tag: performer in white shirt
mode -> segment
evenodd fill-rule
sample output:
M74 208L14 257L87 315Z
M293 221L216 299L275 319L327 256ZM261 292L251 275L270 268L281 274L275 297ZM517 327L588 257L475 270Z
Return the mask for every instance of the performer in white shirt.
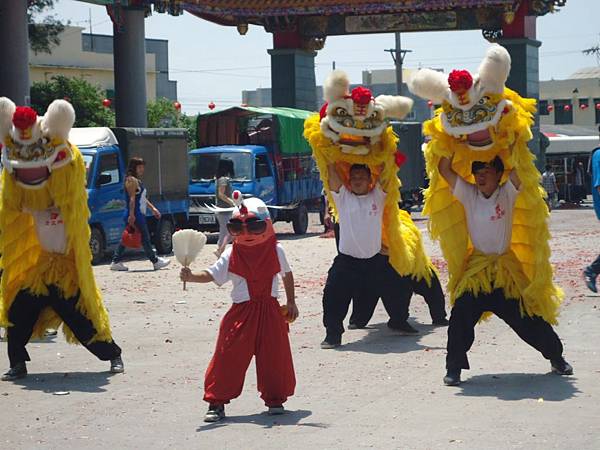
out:
M362 285L367 284L383 297L389 298L411 292L408 286L401 286L403 278L396 275L393 283L389 282L390 272L396 273L388 261L388 257L382 253L382 220L386 194L372 178L370 168L365 165L355 164L350 169L349 190L343 183L333 163L328 168L330 189L337 207L340 228L339 239L339 252L329 270L323 296L323 322L326 329L326 336L320 347L325 350L341 346L341 337L344 330L343 321L347 313L351 299L358 293ZM407 299L399 299L398 305L405 303Z
M501 158L497 157L490 162L475 161L472 165L472 172L475 178L475 185L464 180L452 168L451 159L441 158L438 169L453 191L454 196L460 201L464 208L469 236L473 249L468 259L476 258L480 255L486 256L497 255L498 264L505 264L515 283L519 283L518 279L525 278L522 267L513 265L510 261L517 258L503 258L511 251L510 247L513 223L512 216L521 183L515 171L511 171L506 183L499 185L504 171L504 167ZM443 381L447 385L458 385L461 381L460 377L462 369L469 369L467 354L474 340L474 327L485 312L492 312L507 323L524 341L542 353L544 357L550 361L552 370L561 375L570 374L574 371L562 356L563 348L562 343L550 324L538 316L528 315L519 298L507 298L503 288L495 288L496 275L492 275L491 292L474 292L467 290L456 298L451 314L448 335L446 367L448 371ZM476 276L466 260L464 277ZM499 270L496 265L489 270ZM485 266L482 271L488 270Z

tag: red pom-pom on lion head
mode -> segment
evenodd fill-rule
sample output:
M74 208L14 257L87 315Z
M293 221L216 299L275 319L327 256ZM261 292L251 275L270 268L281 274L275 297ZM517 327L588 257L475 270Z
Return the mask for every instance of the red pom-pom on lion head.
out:
M37 121L37 115L36 111L29 107L25 106L17 106L15 111L13 115L12 122L17 129L22 130L26 130L32 127Z
M470 73L466 70L453 70L448 77L448 83L452 91L458 93L463 93L467 91L472 87L473 83L473 78Z

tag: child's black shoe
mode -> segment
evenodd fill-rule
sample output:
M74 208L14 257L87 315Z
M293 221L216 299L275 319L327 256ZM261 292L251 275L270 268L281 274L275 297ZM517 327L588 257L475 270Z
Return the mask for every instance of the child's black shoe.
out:
M212 423L217 422L225 418L225 414L224 405L215 405L211 404L204 418L204 422Z

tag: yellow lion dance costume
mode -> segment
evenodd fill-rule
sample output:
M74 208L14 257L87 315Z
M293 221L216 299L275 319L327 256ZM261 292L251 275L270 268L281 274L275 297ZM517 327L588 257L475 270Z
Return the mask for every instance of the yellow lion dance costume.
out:
M9 356L12 369L30 360L24 347L31 336L41 338L47 329L58 329L62 323L66 339L71 343L80 342L102 360L111 360L111 369L120 369L120 350L112 340L108 315L95 281L91 265L89 217L86 188L86 171L80 150L68 142L68 134L75 120L75 113L68 101L56 100L50 105L45 116L41 119L32 108L18 107L7 98L0 98L0 138L3 144L2 157L3 167L0 206L0 248L2 270L0 312L0 325L8 328ZM46 306L28 311L22 303L48 301ZM32 332L22 331L27 321L33 326ZM14 375L24 376L27 372L19 369Z
M313 156L317 164L329 203L332 208L334 217L337 216L336 205L329 189L327 165L334 162L344 182L348 187L349 169L355 163L369 166L374 180L378 180L383 190L387 193L383 216L382 242L389 252L390 263L400 276L409 276L417 280L425 278L428 284L435 269L424 250L421 234L408 213L399 208L400 194L400 181L397 175L398 169L397 137L388 123L388 119L393 118L401 119L409 112L413 101L405 97L381 95L374 99L368 89L356 88L350 94L348 77L342 71L334 71L325 83L325 98L327 102L319 114L306 119L304 135L313 149Z
M549 232L547 222L548 210L544 201L545 194L540 185L540 174L534 164L534 157L526 144L532 137L531 129L536 100L523 98L504 86L510 70L510 57L503 47L494 44L489 50L479 69L478 75L473 78L465 71L455 71L448 77L432 70L420 70L409 81L409 89L415 94L442 106L436 110L434 118L424 123L424 134L431 139L424 150L430 186L425 193L424 213L430 217L429 228L433 238L439 240L449 271L449 289L452 304L465 292L470 291L476 296L480 293L489 293L496 288L503 289L506 297L521 300L521 314L541 317L548 323L557 324L558 309L563 297L561 289L552 283L553 272L550 263ZM497 156L501 158L506 169L501 183L505 182L510 170L515 170L521 181L521 188L515 203L510 251L502 255L485 255L475 252L469 238L464 208L454 196L448 184L440 174L438 168L441 157L452 158L452 169L465 180L474 183L471 167L473 161L490 161Z

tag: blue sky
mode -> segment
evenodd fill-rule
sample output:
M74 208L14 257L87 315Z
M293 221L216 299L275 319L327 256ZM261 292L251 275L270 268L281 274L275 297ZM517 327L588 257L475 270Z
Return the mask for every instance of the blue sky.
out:
M234 28L219 26L187 14L175 17L164 14L154 14L146 20L146 37L169 39L170 78L178 81L179 99L186 114L207 111L207 105L213 100L220 108L241 103L241 91L270 86L270 58L266 50L272 47L272 36L259 27L251 27L246 36L240 36ZM540 18L537 23L537 35L542 44L540 51L540 76L542 80L566 78L579 68L599 65L594 57L582 55L581 50L600 43L600 0L568 0L566 5L560 12ZM414 51L405 58L405 67L432 67L445 69L462 68L475 71L488 45L479 31L456 32L406 33L402 35L402 47ZM394 34L328 37L324 50L320 51L316 59L317 83L322 83L335 61L337 68L345 70L353 83L361 83L361 70L393 68L391 56L383 50L394 46ZM93 32L112 35L112 25L105 8L74 0L58 0L54 13L75 25L89 27L89 15L91 9Z

